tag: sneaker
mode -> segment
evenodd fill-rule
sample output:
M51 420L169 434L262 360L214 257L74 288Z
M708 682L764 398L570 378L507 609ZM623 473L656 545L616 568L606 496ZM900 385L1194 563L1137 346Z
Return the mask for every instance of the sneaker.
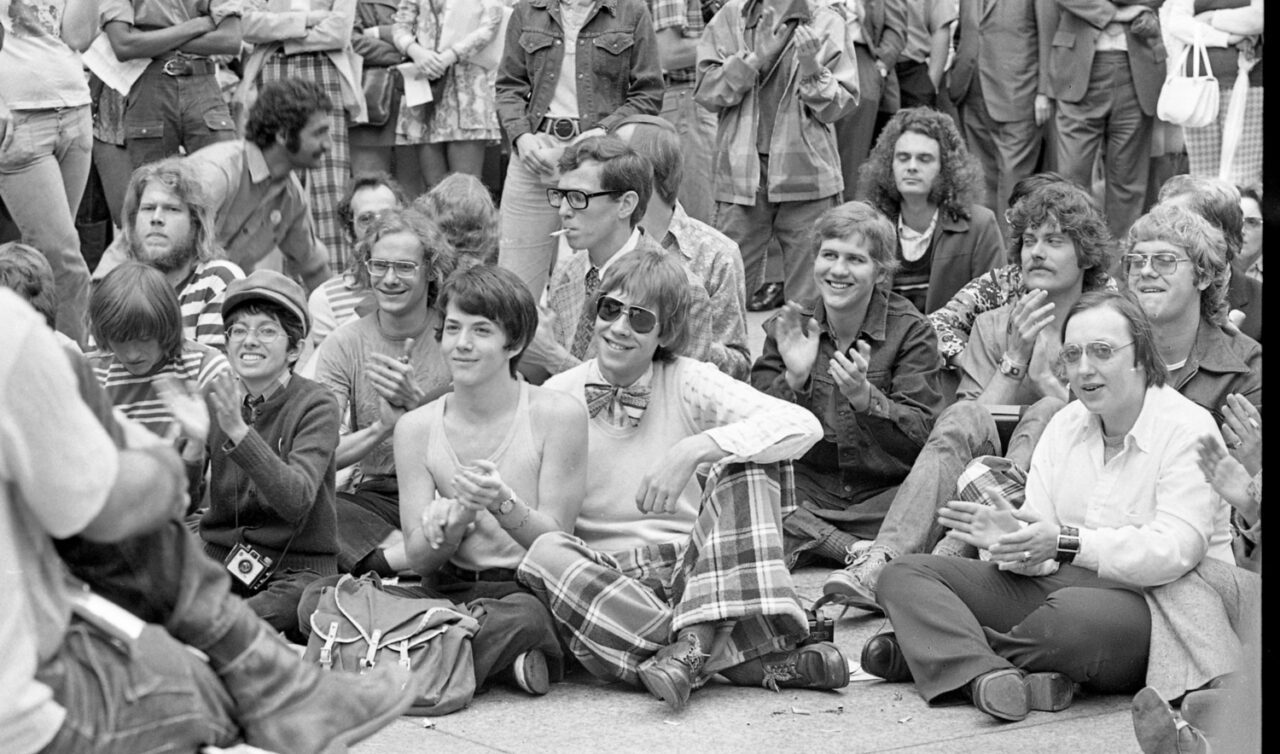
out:
M849 673L846 659L836 645L830 642L817 642L799 647L789 652L777 653L762 658L764 673L763 685L776 691L781 688L836 689L845 687L849 682Z
M876 586L879 575L889 560L884 551L868 549L855 556L850 564L842 569L834 571L828 576L823 585L823 595L832 595L834 603L852 606L869 612L884 613L876 599Z
M709 657L704 651L696 634L690 632L681 635L678 639L641 664L638 669L639 679L646 689L655 697L665 702L676 712L684 708L694 687L701 684L704 664Z
M514 661L511 669L515 684L522 690L533 696L540 696L548 693L550 684L550 676L545 656L541 650L533 649L519 654Z

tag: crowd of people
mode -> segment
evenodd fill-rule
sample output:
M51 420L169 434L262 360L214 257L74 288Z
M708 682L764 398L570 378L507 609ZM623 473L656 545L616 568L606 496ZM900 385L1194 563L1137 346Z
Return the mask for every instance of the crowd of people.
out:
M398 599L440 598L476 620L467 655L475 689L499 682L541 696L571 668L640 688L678 712L714 676L745 687L845 688L852 658L811 632L791 572L826 567L822 601L886 616L892 627L861 648L860 668L891 682L912 682L929 704L960 698L999 721L1067 708L1077 693L1134 694L1135 734L1146 753L1206 751L1260 695L1255 669L1261 612L1262 2L1256 0L143 0L0 0L0 502L0 572L14 603L0 622L7 647L0 733L4 751L122 751L246 743L273 751L326 751L367 737L412 706L432 668L323 672L293 649L318 639L312 617L333 589L358 576ZM1207 60L1216 79L1217 118L1186 126L1163 120L1162 88ZM92 167L117 229L108 247L90 254L76 228ZM763 350L753 354L746 318L765 310Z

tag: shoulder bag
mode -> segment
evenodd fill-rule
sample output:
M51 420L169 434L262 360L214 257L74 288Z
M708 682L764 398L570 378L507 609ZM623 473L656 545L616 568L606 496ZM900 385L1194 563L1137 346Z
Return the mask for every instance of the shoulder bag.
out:
M1193 44L1184 46L1163 85L1157 103L1157 117L1166 122L1188 128L1199 128L1213 123L1217 117L1219 105L1219 84L1212 71L1205 45L1197 32ZM1193 55L1191 75L1187 74L1187 54Z

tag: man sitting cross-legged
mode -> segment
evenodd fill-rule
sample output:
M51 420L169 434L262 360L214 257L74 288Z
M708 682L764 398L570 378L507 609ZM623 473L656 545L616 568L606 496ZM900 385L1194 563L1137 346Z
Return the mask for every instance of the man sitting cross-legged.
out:
M400 515L409 567L431 581L431 587L387 586L386 592L409 597L444 597L467 606L481 625L472 642L477 688L493 675L513 675L517 685L532 693L547 693L547 657L558 660L561 654L555 626L545 607L515 581L516 568L537 536L550 531L571 531L585 492L586 412L570 396L521 381L515 367L537 326L537 307L526 285L511 270L481 265L454 275L439 296L444 313L440 344L455 390L406 415L397 423L394 446L400 490ZM323 585L335 583L332 579L315 583L303 598L299 618L305 630Z
M1049 184L1031 192L1011 210L1009 222L1020 249L1019 263L1028 292L1014 303L978 316L967 347L956 360L962 373L958 402L943 412L896 496L873 543L845 569L833 572L824 585L824 593L836 595L838 602L876 611L875 587L880 571L889 560L930 547L943 532L935 520L936 511L954 495L957 478L974 457L999 453L1000 439L989 406L1004 404L1032 406L1014 432L1005 451L1011 462L1025 469L1044 424L1067 400L1067 391L1054 370L1060 345L1058 320L1084 292L1106 287L1110 244L1105 222L1087 194L1070 184Z
M641 685L676 709L684 707L691 691L719 671L736 684L838 689L847 683L847 664L837 648L828 642L796 648L808 626L783 560L781 520L792 489L790 466L782 463L805 452L822 434L816 418L805 409L762 394L705 363L674 355L688 336L689 285L683 267L666 252L643 250L620 258L606 270L595 305L596 357L548 381L548 387L574 395L588 410L587 492L573 535L551 531L534 542L519 570L519 577L548 605L572 653L596 676ZM701 490L694 472L703 463L712 464Z

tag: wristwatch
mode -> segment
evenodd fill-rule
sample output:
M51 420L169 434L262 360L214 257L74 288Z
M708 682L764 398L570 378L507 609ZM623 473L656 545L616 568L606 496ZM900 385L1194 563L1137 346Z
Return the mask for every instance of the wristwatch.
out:
M1014 378L1021 379L1026 373L1027 365L1013 361L1007 354L1003 354L999 366L999 372L1004 375Z
M516 503L516 499L514 495L498 504L497 511L498 515L506 515L510 513L514 510Z

